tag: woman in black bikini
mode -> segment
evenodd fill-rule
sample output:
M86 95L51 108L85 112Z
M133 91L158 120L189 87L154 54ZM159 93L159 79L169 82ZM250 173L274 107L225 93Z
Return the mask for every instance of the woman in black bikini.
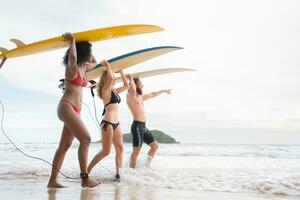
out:
M112 143L113 143L115 148L116 154L115 158L116 168L116 179L118 180L120 177L119 169L122 167L123 145L123 137L119 123L118 108L118 104L122 101L118 94L128 89L129 87L126 77L123 71L119 71L123 80L123 86L118 88L114 88L114 75L112 71L108 62L104 60L101 63L107 70L103 73L99 82L97 86L98 96L103 100L104 108L102 115L103 115L103 120L101 121L102 141L102 150L96 154L88 166L88 173L90 173L93 167L105 157L109 155Z

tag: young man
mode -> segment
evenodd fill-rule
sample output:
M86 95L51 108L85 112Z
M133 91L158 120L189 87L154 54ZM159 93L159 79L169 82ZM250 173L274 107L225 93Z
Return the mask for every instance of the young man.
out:
M131 131L133 139L133 149L130 160L130 167L134 169L136 165L136 161L143 143L144 142L151 147L148 152L148 156L146 162L146 167L150 167L150 163L158 148L158 145L155 139L151 133L146 127L146 115L144 107L144 101L157 96L163 93L171 94L171 89L161 90L149 93L150 94L143 94L142 87L143 89L143 85L139 78L133 79L131 75L129 75L130 85L127 96L127 104L132 114L134 120L131 126Z

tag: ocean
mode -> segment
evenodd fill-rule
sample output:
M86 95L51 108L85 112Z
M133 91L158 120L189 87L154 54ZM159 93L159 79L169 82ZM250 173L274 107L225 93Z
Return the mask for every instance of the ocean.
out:
M159 151L148 169L144 165L148 148L145 144L138 159L137 168L134 170L129 168L129 158L131 150L131 144L125 144L124 160L121 184L131 185L146 186L178 190L205 191L211 191L233 193L245 193L273 195L278 195L282 197L300 198L300 145L240 145L236 144L232 145L208 144L159 144ZM50 173L51 167L46 163L26 157L20 153L9 143L1 143L0 146L1 157L0 162L0 179L13 181L18 180L22 180L26 181L37 180L47 181ZM20 143L18 145L25 153L45 159L51 162L58 144L54 143ZM114 149L112 148L111 154L99 163L93 170L91 174L92 178L97 179L104 183L113 181L115 172L114 163ZM78 144L74 143L67 154L61 171L71 177L78 177L79 173L79 169L77 157L77 150ZM94 154L101 149L101 144L95 143L90 145L89 158L90 160ZM70 180L60 177L60 179L67 183L81 182L79 180Z

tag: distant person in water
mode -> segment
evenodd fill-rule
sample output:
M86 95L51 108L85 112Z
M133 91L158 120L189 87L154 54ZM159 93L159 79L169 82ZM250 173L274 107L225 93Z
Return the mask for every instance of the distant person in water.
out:
M146 167L150 167L150 164L155 154L158 149L158 144L152 134L146 126L146 115L144 107L144 101L150 99L159 95L163 93L171 94L171 89L161 90L153 92L147 94L143 94L142 87L143 89L143 85L140 79L138 78L133 79L132 76L129 76L130 80L130 85L127 96L127 104L132 114L133 118L133 122L131 126L131 130L133 145L133 150L130 159L130 167L135 169L137 158L140 152L143 142L150 146L150 150L149 150L145 165Z
M81 187L93 187L99 184L89 179L87 168L88 150L91 139L90 135L81 118L80 115L82 100L83 87L87 87L87 82L86 71L92 68L96 65L96 61L92 54L91 45L89 42L85 41L75 43L75 39L72 33L62 34L66 41L70 42L70 48L67 50L63 59L63 63L65 66L65 91L58 105L57 112L58 117L64 124L59 145L54 156L53 162L53 166L48 184L48 187L53 187L58 188L65 187L57 182L58 172L61 168L65 155L72 143L75 137L79 142L78 157L80 168L80 176L82 180Z
M119 94L120 93L127 90L129 86L127 78L122 70L119 72L122 78L123 82L123 86L115 88L115 78L109 63L105 60L100 63L107 69L102 75L99 82L98 81L97 89L99 97L102 99L104 107L103 114L102 112L103 119L100 124L101 128L102 136L102 147L101 151L94 156L92 160L88 166L88 172L91 172L94 166L98 163L105 157L109 155L112 144L114 145L116 153L115 159L116 171L116 176L115 174L116 181L120 181L120 169L122 168L123 156L123 137L121 129L119 122L119 104L121 101Z

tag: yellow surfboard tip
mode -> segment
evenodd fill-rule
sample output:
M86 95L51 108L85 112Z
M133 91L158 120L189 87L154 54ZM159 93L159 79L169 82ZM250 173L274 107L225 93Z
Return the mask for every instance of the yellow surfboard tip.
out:
M154 27L159 31L164 31L165 29L163 27L156 25L151 25Z
M120 25L123 26L134 26L147 27L152 30L150 31L153 32L158 31L156 32L160 31L164 31L165 29L162 27L157 25L147 24L130 24L126 25Z

